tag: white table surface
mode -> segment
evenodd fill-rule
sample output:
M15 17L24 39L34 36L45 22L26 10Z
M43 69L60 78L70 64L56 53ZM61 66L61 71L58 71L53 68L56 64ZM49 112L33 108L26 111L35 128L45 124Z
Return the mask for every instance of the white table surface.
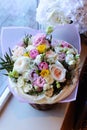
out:
M47 111L43 111L37 110L32 107L28 104L20 102L14 97L12 96L11 98L0 115L0 130L60 130L64 119L67 107L67 104L69 103L64 103L58 104L55 108L51 108L53 109Z

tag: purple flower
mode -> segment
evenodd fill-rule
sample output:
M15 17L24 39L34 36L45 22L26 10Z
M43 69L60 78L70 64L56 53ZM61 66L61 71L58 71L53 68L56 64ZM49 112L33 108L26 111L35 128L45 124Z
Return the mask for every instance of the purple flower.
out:
M40 76L39 76L34 83L34 85L38 86L39 87L43 87L43 86L45 83L46 82L45 79Z
M41 62L38 67L39 67L40 70L44 69L48 69L48 64L45 62Z
M58 60L61 61L65 60L65 58L66 54L64 53L58 53Z
M37 50L35 49L32 50L31 49L29 54L32 59L35 59L38 54L39 54Z
M31 81L35 81L39 76L38 75L35 71L34 69L33 72L32 70L29 77Z

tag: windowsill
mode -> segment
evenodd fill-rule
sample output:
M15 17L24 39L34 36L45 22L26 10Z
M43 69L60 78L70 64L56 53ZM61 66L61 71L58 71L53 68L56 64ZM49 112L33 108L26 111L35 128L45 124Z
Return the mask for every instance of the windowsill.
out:
M5 91L3 93L0 98L0 110L1 110L7 101L10 95L11 95L10 91L8 87L6 87Z

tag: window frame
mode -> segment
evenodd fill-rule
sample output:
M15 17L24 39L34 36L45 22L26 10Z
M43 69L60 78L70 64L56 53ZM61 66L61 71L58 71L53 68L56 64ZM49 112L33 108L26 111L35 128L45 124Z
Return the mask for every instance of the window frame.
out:
M0 98L0 109L1 111L7 101L9 97L11 94L10 90L9 89L7 85L6 87L2 94Z

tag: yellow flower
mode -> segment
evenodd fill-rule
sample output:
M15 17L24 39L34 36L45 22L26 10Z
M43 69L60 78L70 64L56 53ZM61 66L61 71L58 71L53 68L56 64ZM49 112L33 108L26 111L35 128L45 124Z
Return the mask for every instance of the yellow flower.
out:
M28 57L29 57L29 52L28 54L27 52L22 55Z
M41 76L44 77L48 76L50 72L49 71L48 69L43 69L40 73Z
M39 44L41 45L37 46L37 51L38 49L39 53L44 53L46 50L46 44Z

